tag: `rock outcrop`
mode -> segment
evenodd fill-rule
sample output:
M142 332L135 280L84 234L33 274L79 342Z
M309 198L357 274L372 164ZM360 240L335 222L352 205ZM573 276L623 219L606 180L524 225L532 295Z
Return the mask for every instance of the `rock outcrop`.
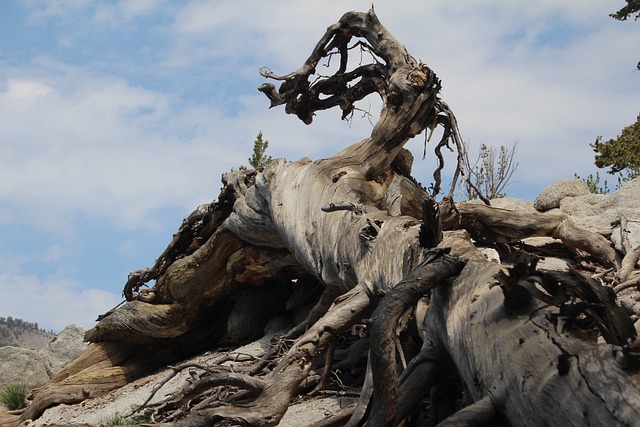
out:
M30 390L44 384L50 379L47 361L39 351L31 349L11 346L0 347L0 389L4 388L7 384L20 383L24 384L26 389Z
M83 342L84 329L76 325L69 325L46 346L40 350L10 346L0 347L0 388L12 383L23 383L28 391L45 384L57 372L68 363L74 360L82 354L88 345Z
M508 197L504 197L491 200L491 206L497 207L502 209L515 210L532 211L536 211L531 201L516 198Z
M544 188L538 195L534 202L534 207L539 211L547 211L547 210L560 207L560 201L567 197L573 197L591 194L589 188L585 182L578 178L574 178L572 179L567 179L556 182Z
M589 194L573 197L565 197L560 201L559 210L574 217L579 224L591 230L607 236L611 236L615 244L614 230L618 230L617 234L619 234L621 220L626 220L628 224L636 224L628 226L633 230L630 237L632 242L637 242L634 246L640 243L640 235L637 234L640 228L636 225L640 218L640 177L626 183L615 192L607 195L599 194Z
M85 332L84 328L77 325L69 325L44 348L41 351L42 356L47 360L50 365L51 369L54 373L58 371L68 363L76 359L85 351L88 344L83 341Z

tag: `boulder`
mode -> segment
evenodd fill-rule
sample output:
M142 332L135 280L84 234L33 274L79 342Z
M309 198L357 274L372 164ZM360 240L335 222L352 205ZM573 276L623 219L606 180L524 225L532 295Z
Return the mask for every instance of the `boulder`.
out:
M10 346L0 347L0 390L11 383L20 383L24 384L27 390L31 390L42 385L47 382L50 378L47 368L48 363L44 356L38 351L32 349Z
M86 349L88 345L84 340L85 329L77 325L69 325L49 343L46 347L41 350L42 355L49 361L51 369L54 373L58 371L67 364L80 356Z
M611 195L597 194L589 194L582 196L565 198L561 202L559 210L560 211L573 217L582 226L588 229L607 236L611 233L613 223L620 220L616 211L612 208Z
M627 220L626 230L631 248L634 248L640 244L640 176L626 183L611 195L611 201L617 213L619 219L623 218ZM612 234L612 239L615 245L618 246L616 239L621 234L614 231ZM622 253L626 253L626 250L621 250Z
M619 225L614 228L611 236L611 240L617 250L623 254L626 254L628 250L640 246L640 220L628 220L624 229ZM628 240L629 247L625 247L622 240L625 233Z
M0 347L0 389L11 383L22 383L28 391L40 386L47 382L53 375L68 363L74 360L84 352L88 344L83 342L84 329L76 325L71 325L66 328L41 350L10 346Z
M495 263L500 263L500 257L498 252L496 249L488 247L480 247L479 249L480 251L487 260L497 262Z
M561 212L568 214L575 218L579 225L606 236L612 235L614 229L623 217L630 223L640 221L640 177L626 183L616 191L608 195L598 194L589 194L573 197L567 197L562 200L559 208Z
M502 197L504 198L491 199L491 206L503 209L513 210L536 211L533 205L530 201L526 200L509 197Z
M572 197L590 194L589 188L585 182L578 178L560 180L546 187L540 192L534 202L534 207L539 211L546 211L553 208L558 208L562 200L567 197Z

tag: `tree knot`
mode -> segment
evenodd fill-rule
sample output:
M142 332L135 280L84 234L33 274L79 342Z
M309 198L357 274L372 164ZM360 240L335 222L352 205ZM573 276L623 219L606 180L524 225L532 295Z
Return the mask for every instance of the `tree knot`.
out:
M420 61L419 65L415 68L410 71L407 76L407 80L413 89L417 90L424 90L428 85L431 76L433 72L427 65Z

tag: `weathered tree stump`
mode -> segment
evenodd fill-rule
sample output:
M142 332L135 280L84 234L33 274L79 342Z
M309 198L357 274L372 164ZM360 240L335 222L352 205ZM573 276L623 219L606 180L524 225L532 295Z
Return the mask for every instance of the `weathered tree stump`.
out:
M104 315L86 337L95 344L80 358L33 395L33 402L20 414L0 414L0 425L8 427L39 416L49 405L79 401L104 393L169 362L212 347L225 333L227 316L242 286L265 286L315 278L324 286L324 293L308 319L285 336L291 343L286 353L273 353L249 371L225 376L212 369L201 384L228 388L224 398L209 400L171 421L170 425L277 425L296 394L306 393L305 380L321 388L333 363L337 337L357 324L370 334L368 365L358 404L321 423L374 426L398 425L422 413L420 402L431 395L432 423L444 420L442 425L483 424L499 420L515 425L635 425L640 417L635 325L617 303L612 289L577 272L562 275L538 270L530 258L517 259L504 249L504 264L486 260L476 246L495 245L502 249L528 236L548 236L614 270L620 266L615 251L603 236L580 228L566 215L514 212L471 203L454 204L451 195L462 166L459 157L450 191L438 204L433 200L441 192L442 147L461 148L455 115L439 97L440 80L426 64L415 60L381 24L372 9L367 13L350 12L328 28L301 69L280 77L263 68L263 76L283 82L278 89L268 82L259 88L271 101L271 106L285 105L285 111L310 124L316 111L339 106L344 119L354 111L354 103L375 92L382 98L383 108L370 136L325 160L273 161L262 171L234 171L224 176L225 185L216 203L198 208L186 221L153 267L132 273L124 289L127 304ZM410 159L402 147L411 137L440 126L444 135L434 148L440 161L430 193L410 177ZM339 68L332 76L318 77L315 70L322 60L337 55ZM370 52L373 62L350 67L349 57L355 48ZM196 400L206 392L194 386L187 398ZM453 405L451 395L462 390L465 398ZM310 379L312 371L325 369L317 382ZM156 279L152 289L140 289L146 282Z

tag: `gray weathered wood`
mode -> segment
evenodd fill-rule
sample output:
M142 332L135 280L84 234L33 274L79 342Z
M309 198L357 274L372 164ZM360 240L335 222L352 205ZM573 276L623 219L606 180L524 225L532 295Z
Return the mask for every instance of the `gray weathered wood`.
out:
M371 12L351 12L329 27L301 68L282 77L263 69L263 76L283 82L278 90L270 82L260 87L274 106L281 105L308 124L316 111L339 106L346 118L353 110L355 102L374 92L383 100L381 115L370 136L325 160L272 161L263 171L236 171L227 175L219 203L191 215L154 266L134 273L124 288L128 303L104 316L86 336L97 345L34 395L33 403L20 415L0 413L0 426L9 427L38 416L51 404L77 402L121 386L150 368L143 356L153 344L176 350L191 335L203 331L214 333L227 325L221 303L231 301L240 284L260 286L285 278L315 277L328 289L313 316L314 323L295 328L295 339L287 353L269 360L274 366L263 373L259 388L238 396L246 399L240 403L232 399L194 410L175 425L200 426L222 423L276 426L316 362L330 359L335 337L371 314L380 300L381 310L372 317L371 388L366 387L351 424L390 425L401 423L433 385L438 385L445 367L452 365L474 404L448 421L489 419L497 413L514 425L634 425L640 417L637 359L632 349L601 343L592 327L588 332L564 327L556 306L548 307L532 298L505 307L503 290L509 273L503 265L487 261L475 246L507 243L531 236L550 236L593 256L603 265L617 270L616 252L604 237L581 228L566 214L522 213L467 203L455 207L447 196L433 212L422 213L422 200L440 193L441 149L451 143L461 149L455 116L439 96L440 80L428 66L412 57ZM440 160L431 195L408 176L410 162L402 146L413 136L441 125L445 134L434 150ZM394 355L403 345L391 335L408 326L400 321L406 308L420 299L415 312L423 347L403 372ZM435 273L426 261L442 236L438 249L451 252L454 267ZM347 70L348 57L354 42L374 53L379 60ZM332 76L316 79L315 69L330 52L340 57L340 70ZM150 277L158 280L151 290L139 290ZM412 281L409 292L402 296L403 286ZM452 274L457 275L451 283L441 283ZM423 297L422 291L431 291L431 301ZM459 174L460 156L454 176Z

